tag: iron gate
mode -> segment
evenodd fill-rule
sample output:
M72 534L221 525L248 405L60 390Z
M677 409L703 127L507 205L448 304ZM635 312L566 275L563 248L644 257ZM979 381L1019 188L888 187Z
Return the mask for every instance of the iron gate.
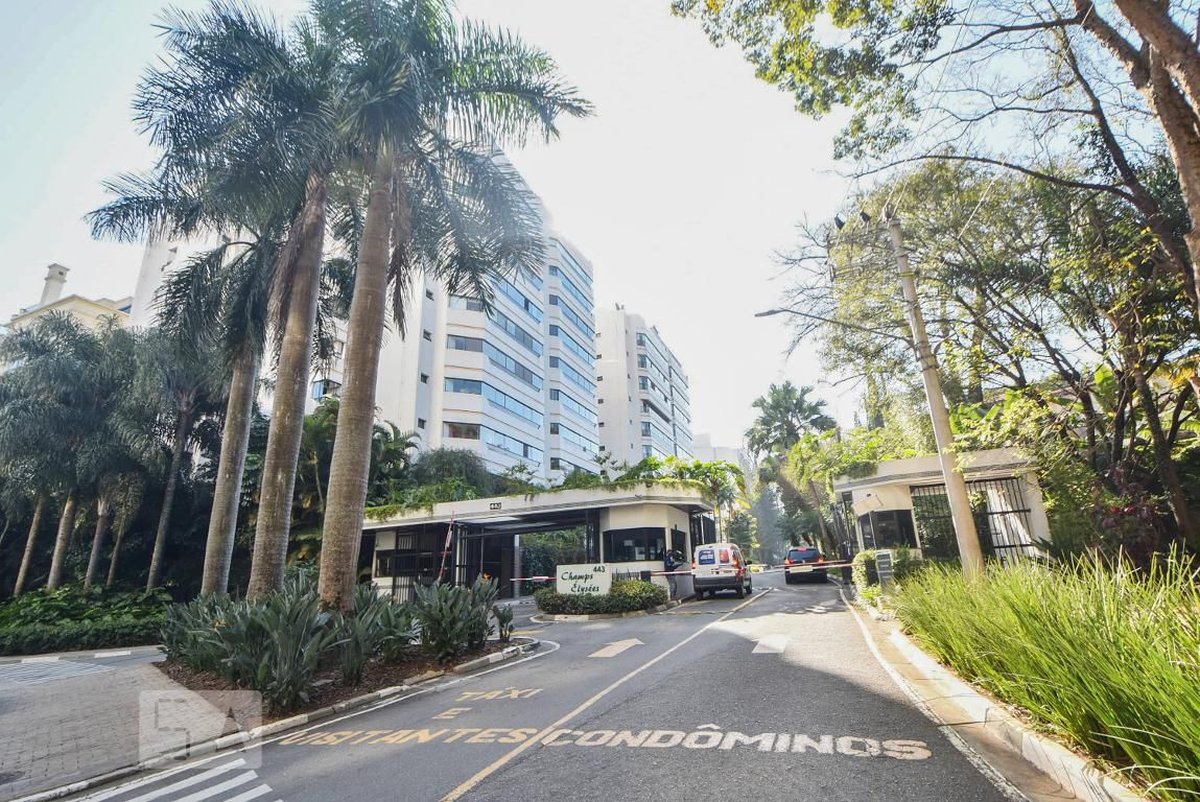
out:
M1042 551L1035 545L1031 527L1031 512L1025 497L1023 482L1017 477L1000 478L966 482L973 516L984 555L999 558L1002 562L1039 557ZM932 557L955 558L958 553L952 518L944 484L910 486L914 520L923 553Z

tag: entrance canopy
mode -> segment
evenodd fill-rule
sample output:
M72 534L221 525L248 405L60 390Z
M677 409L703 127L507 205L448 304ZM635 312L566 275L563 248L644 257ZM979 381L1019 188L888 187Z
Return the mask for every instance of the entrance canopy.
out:
M577 528L583 530L583 547L588 562L622 563L622 571L661 570L665 548L676 550L690 560L693 546L707 539L713 522L704 520L713 509L699 488L675 483L638 482L622 486L547 491L526 495L512 495L434 504L432 509L410 510L385 519L365 520L363 535L374 539L373 581L382 590L406 598L416 585L441 579L466 584L483 574L499 579L502 593L508 595L513 579L520 576L520 535Z

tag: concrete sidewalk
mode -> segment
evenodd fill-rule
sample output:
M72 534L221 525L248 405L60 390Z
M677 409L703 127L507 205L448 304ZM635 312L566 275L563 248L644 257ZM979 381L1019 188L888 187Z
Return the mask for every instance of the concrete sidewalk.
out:
M9 660L0 666L0 800L8 800L136 764L139 759L139 704L144 692L170 692L196 704L198 710L208 707L203 700L179 686L144 659L129 663L131 655L108 662L89 651L75 659L62 655L26 660Z

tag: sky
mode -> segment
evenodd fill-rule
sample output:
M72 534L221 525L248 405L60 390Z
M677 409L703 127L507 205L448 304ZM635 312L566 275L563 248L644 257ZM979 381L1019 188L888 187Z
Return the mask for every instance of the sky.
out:
M619 302L656 325L690 376L694 433L711 432L717 445L737 446L753 418L752 401L780 380L813 385L843 423L852 422L853 395L829 385L810 347L787 357L788 335L780 318L756 319L754 313L776 305L786 283L776 254L795 245L797 223L829 219L849 189L831 155L836 123L801 117L788 96L757 80L737 50L713 48L695 21L674 18L664 0L458 0L463 15L511 29L556 57L563 73L598 109L591 119L565 121L558 141L531 144L509 156L552 214L553 226L594 263L597 307ZM130 101L140 73L160 53L154 25L164 0L42 0L37 3L0 3L0 28L11 33L0 55L0 217L0 320L39 300L46 265L56 261L70 268L66 292L115 298L133 294L142 246L92 240L82 215L106 200L100 183L111 174L148 167L154 153L131 120ZM285 19L303 6L302 0L259 0ZM177 0L178 7L199 8L202 0Z

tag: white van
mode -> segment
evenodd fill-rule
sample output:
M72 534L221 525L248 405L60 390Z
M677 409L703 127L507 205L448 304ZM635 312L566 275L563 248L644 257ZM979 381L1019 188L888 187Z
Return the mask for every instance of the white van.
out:
M738 598L742 598L753 591L751 574L748 563L737 544L729 542L716 543L699 545L694 548L692 570L695 595L698 600L719 590L733 590Z

